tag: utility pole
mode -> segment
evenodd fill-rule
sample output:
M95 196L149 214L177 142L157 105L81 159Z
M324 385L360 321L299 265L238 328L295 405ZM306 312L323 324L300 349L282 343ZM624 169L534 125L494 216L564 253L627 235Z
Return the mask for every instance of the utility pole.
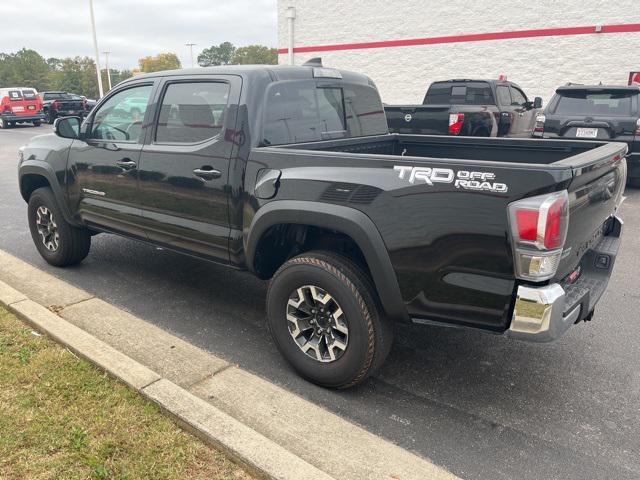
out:
M104 51L106 52L101 52L105 55L105 59L108 81L108 87L110 91L112 89L112 85L110 73L109 64L109 57L110 51Z
M102 81L101 76L101 72L99 54L95 24L93 4L93 0L89 0L90 14L91 23L93 39L94 49L98 86L100 98L104 96Z
M186 46L188 46L190 50L190 56L191 66L193 69L194 65L193 48L193 46L198 45L195 43L186 43Z

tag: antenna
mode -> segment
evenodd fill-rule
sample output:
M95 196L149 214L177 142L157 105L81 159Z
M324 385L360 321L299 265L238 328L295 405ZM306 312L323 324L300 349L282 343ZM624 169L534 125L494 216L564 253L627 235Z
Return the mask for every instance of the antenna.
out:
M302 66L315 67L322 67L322 58L320 57L315 57L302 64Z

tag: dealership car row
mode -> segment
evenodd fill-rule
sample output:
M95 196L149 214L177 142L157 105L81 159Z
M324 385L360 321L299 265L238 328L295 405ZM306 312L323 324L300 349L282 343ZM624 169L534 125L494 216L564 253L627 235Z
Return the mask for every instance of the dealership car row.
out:
M11 128L16 124L31 123L35 126L39 126L44 122L52 124L56 118L67 116L84 116L88 115L97 102L80 95L61 91L52 91L38 92L35 88L19 87L0 88L0 128Z

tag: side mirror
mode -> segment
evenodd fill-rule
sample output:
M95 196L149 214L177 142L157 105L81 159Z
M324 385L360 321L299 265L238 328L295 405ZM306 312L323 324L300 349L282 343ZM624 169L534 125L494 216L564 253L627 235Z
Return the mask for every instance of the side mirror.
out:
M55 134L62 138L75 139L79 138L81 121L80 117L64 117L58 118L54 121L54 130Z
M543 104L543 101L541 97L536 97L534 98L533 107L537 109L538 109L542 108Z

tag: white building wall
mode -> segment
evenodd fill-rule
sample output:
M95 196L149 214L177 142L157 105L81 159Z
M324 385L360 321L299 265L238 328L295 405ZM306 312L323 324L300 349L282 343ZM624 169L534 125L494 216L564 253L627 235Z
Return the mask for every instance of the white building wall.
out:
M455 78L497 78L501 73L522 86L529 97L542 96L546 103L551 97L556 87L569 82L626 84L629 71L640 71L640 30L635 32L526 38L426 45L295 53L295 63L299 64L313 57L322 57L324 65L366 73L375 81L385 103L420 103L431 81ZM349 0L278 0L278 39L280 49L286 49L288 42L286 7L295 7L294 34L294 47L302 47L449 36L482 33L604 25L640 24L640 0L566 0L562 2L546 0L450 0L446 2L423 0ZM279 55L280 64L288 61L286 52Z

